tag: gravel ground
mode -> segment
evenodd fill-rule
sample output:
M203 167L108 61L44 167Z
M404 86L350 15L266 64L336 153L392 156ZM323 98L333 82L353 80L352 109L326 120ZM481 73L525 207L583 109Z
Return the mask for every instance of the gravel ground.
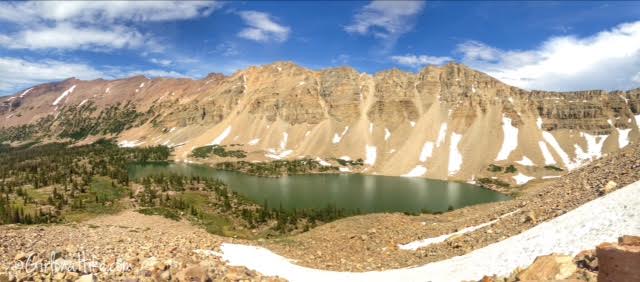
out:
M454 281L477 280L487 274L495 274L499 276L508 276L515 268L529 266L536 257L553 253L567 254L573 256L602 242L613 241L624 234L640 235L640 181L588 203L563 215L538 225L518 235L458 257L436 262L413 268L367 272L340 272L320 270L298 266L266 249L252 246L229 244L222 244L223 258L233 265L244 266L268 275L277 275L291 281Z

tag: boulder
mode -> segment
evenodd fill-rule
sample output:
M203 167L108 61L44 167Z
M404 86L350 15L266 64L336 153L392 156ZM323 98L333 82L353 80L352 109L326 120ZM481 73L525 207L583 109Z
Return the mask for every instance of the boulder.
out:
M554 254L542 256L537 258L528 268L522 271L517 274L517 279L521 281L532 281L530 280L541 281L558 280L567 279L577 271L577 267L573 262L573 258L569 256Z
M598 282L629 281L640 281L640 244L637 244L640 240L638 237L625 236L620 238L618 244L604 243L597 246L596 253L598 260L598 265L599 269L598 278Z
M197 282L204 281L208 281L209 277L207 273L207 269L203 266L199 265L194 265L186 268L179 272L176 276L179 282L180 281L199 281Z

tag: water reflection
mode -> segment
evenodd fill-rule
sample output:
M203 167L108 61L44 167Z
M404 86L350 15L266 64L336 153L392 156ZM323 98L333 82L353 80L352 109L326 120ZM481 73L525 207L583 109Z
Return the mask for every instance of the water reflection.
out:
M262 178L234 172L218 171L206 166L187 164L161 163L148 163L142 164L130 165L129 174L133 179L152 174L159 174L178 173L182 175L216 177L226 182L235 191L260 204L267 202L272 207L277 207L281 204L284 209L322 208L330 204L350 210L358 209L363 212L418 212L424 209L432 211L445 211L450 205L457 208L470 205L508 199L504 195L464 183L449 182L425 179L354 174L350 175L316 175L297 175L278 178Z

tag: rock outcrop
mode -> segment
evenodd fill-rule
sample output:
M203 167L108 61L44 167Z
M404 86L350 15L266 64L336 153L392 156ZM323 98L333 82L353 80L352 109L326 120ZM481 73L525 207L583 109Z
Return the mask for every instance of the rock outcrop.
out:
M140 76L111 81L103 80L83 81L72 78L64 81L39 85L0 100L0 141L23 141L39 130L53 132L46 138L66 138L55 135L79 123L68 117L69 108L87 108L77 120L107 115L109 107L130 103L138 113L133 121L106 135L138 144L176 146L176 160L187 160L191 149L217 141L222 144L241 144L249 154L248 161L266 161L277 151L287 151L286 159L307 156L329 159L341 157L369 159L359 172L368 173L476 181L495 186L521 185L532 180L556 176L640 140L640 89L610 92L598 90L562 93L524 90L509 86L487 75L459 64L425 68L418 73L407 73L396 69L369 75L347 67L313 71L284 61L268 65L249 68L228 76L213 73L200 80L164 78L150 79ZM489 165L514 168L507 171L491 171ZM24 125L39 125L28 128Z

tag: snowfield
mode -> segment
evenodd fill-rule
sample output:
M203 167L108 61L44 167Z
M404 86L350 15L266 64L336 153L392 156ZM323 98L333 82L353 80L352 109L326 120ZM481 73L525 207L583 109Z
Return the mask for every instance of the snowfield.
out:
M454 132L451 136L450 150L449 153L448 171L449 175L453 175L457 173L461 168L463 161L462 156L458 148L459 143L463 136Z
M409 172L403 175L400 176L404 177L417 177L422 176L427 172L427 168L421 165L418 165L415 167Z
M376 146L373 146L365 145L366 158L364 161L364 163L370 166L372 166L375 164L377 156L377 151Z
M631 130L632 129L618 129L619 137L619 148L623 148L627 146L630 142L629 138L629 134Z
M543 141L539 141L539 146L545 160L545 165L549 165L556 164L556 163L553 157L548 148L547 144Z
M261 247L225 243L221 245L222 256L230 265L243 266L269 276L279 276L290 281L446 281L477 280L486 275L496 274L502 276L509 275L515 268L529 266L537 256L555 253L574 255L583 250L592 248L602 242L612 242L622 235L640 235L640 181L639 181L590 202L554 219L542 223L522 233L464 255L412 268L407 268L357 273L320 270L295 265L287 259Z
M56 98L52 104L54 106L58 105L59 102L67 96L73 92L76 86L77 85L73 85L67 90L63 92L60 96Z
M447 123L443 123L440 128L439 131L436 143L436 146L439 147L445 141L446 137L447 127Z
M231 126L228 126L221 134L212 141L211 145L218 145L230 134L231 130Z
M514 127L510 118L503 116L502 120L503 136L503 142L500 150L496 158L496 161L506 160L508 158L512 151L516 149L518 145L518 128Z
M517 185L521 185L525 184L531 180L536 178L535 177L531 177L523 174L521 173L516 174L518 175L513 176L513 178L516 182Z
M433 142L428 141L426 142L425 142L423 146L420 154L419 159L420 162L424 162L426 161L432 156L434 144Z
M524 166L534 166L534 164L532 160L525 156L523 156L523 159L519 161L517 161L515 162Z

